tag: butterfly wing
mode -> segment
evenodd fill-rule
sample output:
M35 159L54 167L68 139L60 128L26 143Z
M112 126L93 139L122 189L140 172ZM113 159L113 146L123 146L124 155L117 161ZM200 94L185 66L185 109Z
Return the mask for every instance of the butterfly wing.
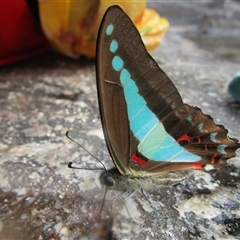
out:
M119 6L113 6L108 9L103 18L98 35L96 59L96 67L98 94L100 110L105 137L110 154L120 173L124 175L151 175L166 171L171 171L183 169L200 169L207 164L218 165L225 164L228 159L235 156L235 152L240 145L236 140L227 137L227 130L222 126L215 124L210 116L203 114L199 108L184 104L178 91L172 82L146 50L138 31L130 19Z

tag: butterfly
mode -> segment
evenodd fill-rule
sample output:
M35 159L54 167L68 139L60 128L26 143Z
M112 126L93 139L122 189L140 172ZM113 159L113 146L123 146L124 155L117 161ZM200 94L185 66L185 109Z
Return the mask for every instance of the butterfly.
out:
M138 31L129 17L119 6L112 6L106 12L101 23L98 34L96 54L96 74L99 105L102 124L107 146L112 159L117 169L122 175L132 177L140 177L157 175L164 172L193 169L199 170L208 165L216 167L226 164L228 159L236 156L236 151L240 146L238 141L227 136L228 131L224 126L215 124L211 116L204 114L201 109L184 103L176 87L166 74L149 54L146 49Z

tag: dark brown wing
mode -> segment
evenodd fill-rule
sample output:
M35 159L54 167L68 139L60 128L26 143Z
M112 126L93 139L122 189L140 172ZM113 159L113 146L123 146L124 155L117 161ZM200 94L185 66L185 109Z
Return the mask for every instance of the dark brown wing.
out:
M122 87L120 83L118 74L113 69L111 65L112 57L112 53L108 50L113 37L117 39L120 47L119 54L124 57L125 64L131 68L134 79L138 79L146 93L155 88L155 94L159 96L153 99L154 106L164 105L166 109L166 113L183 103L177 90L173 84L158 66L158 65L147 52L137 30L127 15L117 6L113 6L108 9L103 18L99 31L97 43L96 62L96 67L98 94L100 110L105 137L109 151L114 162L117 167L122 174L126 173L129 166L129 162L133 154L136 150L139 142L133 135L129 127L129 122L127 114L126 104ZM114 35L110 36L106 35L106 29L110 23L114 25ZM162 90L162 97L159 92L160 87ZM157 83L162 82L162 86ZM152 98L152 94L148 97Z
M235 152L240 145L236 140L232 140L227 137L227 131L223 126L219 126L214 123L211 117L202 113L200 109L183 104L181 97L178 91L172 82L148 53L145 48L138 31L135 27L130 19L119 6L113 6L108 9L103 18L99 31L97 43L96 62L96 71L99 103L104 133L108 148L111 156L116 166L122 175L131 174L135 175L142 174L142 170L148 175L157 174L163 171L167 171L194 168L200 168L200 166L208 164L225 164L227 159L235 156ZM148 157L145 151L139 151L139 143L145 141L147 146L152 142L158 141L151 136L143 136L143 141L130 126L130 118L129 111L131 112L134 106L127 106L125 95L132 91L126 90L122 83L122 69L126 69L130 76L132 84L137 88L137 92L133 93L145 101L148 112L152 113L164 127L164 133L161 134L169 138L173 138L175 144L181 146L186 152L199 156L199 159L196 165L196 160L180 161L173 156L168 159L158 160ZM140 155L133 160L132 156L137 153ZM163 145L159 144L159 149L165 147L164 142ZM176 154L180 157L181 152Z

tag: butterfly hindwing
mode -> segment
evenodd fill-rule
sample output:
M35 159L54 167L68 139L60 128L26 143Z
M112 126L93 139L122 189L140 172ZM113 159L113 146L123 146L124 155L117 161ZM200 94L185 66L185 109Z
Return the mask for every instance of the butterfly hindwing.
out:
M99 103L104 133L108 148L112 158L120 173L135 176L157 174L164 171L170 171L184 169L198 169L207 164L217 165L225 164L227 159L235 156L236 149L240 147L238 142L227 137L227 130L222 126L216 125L210 116L203 114L199 108L184 104L178 91L172 82L146 50L138 31L130 19L119 6L113 6L108 9L103 18L99 31L96 56L97 60L96 67Z

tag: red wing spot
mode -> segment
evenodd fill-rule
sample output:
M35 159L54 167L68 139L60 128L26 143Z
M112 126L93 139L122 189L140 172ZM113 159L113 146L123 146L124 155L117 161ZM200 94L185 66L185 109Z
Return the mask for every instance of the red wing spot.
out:
M144 167L148 162L148 160L141 159L141 158L136 155L136 153L134 153L132 157L132 160L133 162L138 164L142 167Z
M202 164L198 163L193 163L193 166L194 170L202 170Z
M185 134L176 140L178 141L176 142L187 141L189 144L191 142L191 138L186 134Z
M217 159L214 159L218 156L215 152L215 155L214 153L211 159L211 164L215 164L215 160Z
M208 145L206 144L204 145L205 151L208 151Z
M201 138L199 136L197 139L198 144L199 143L201 143Z

